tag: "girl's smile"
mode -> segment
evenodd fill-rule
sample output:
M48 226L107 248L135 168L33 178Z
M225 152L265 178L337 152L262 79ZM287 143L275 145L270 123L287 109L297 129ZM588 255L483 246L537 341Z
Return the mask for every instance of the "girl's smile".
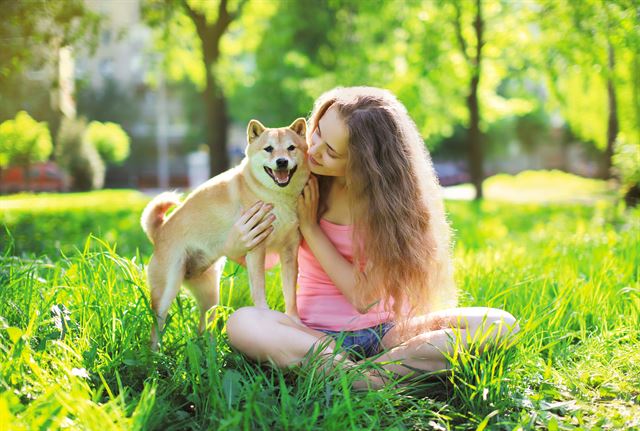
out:
M309 154L308 158L311 166L323 166L319 163Z

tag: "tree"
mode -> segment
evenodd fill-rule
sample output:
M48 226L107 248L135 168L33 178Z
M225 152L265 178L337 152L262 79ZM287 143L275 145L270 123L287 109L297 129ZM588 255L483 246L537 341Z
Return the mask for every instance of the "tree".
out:
M610 178L615 143L619 133L640 138L640 68L637 60L640 55L640 7L631 0L612 0L604 2L592 0L584 1L557 2L550 0L541 0L541 11L533 20L542 30L539 40L540 68L548 71L548 84L553 96L552 104L558 106L571 127L582 140L594 142L603 154L599 176ZM557 31L558 26L564 26L572 30L561 33Z
M34 162L47 160L52 151L52 147L51 136L46 122L36 122L28 113L21 111L16 115L15 119L6 121L0 124L0 169L10 165L15 165L23 168L27 186L30 187L30 167Z
M483 162L484 156L483 133L493 123L507 117L532 111L536 107L535 95L522 92L513 95L503 83L524 79L523 68L527 61L523 54L530 43L531 37L527 28L523 28L522 11L520 5L496 0L477 0L473 3L459 0L451 0L440 2L381 2L370 8L358 7L354 16L345 20L351 28L346 40L353 40L346 53L344 47L338 54L337 75L344 76L340 71L351 71L351 82L368 82L391 89L406 106L430 148L435 148L441 140L454 134L456 125L462 123L467 127L467 159L477 198L482 198Z
M188 76L193 79L203 79L204 83L201 90L201 94L206 116L204 125L206 142L210 149L210 162L212 176L228 169L228 160L226 144L229 120L225 84L220 77L220 67L223 60L223 39L228 33L229 28L232 23L239 20L245 6L246 0L241 0L231 3L227 0L220 0L216 2L192 2L188 0L147 0L144 9L145 18L153 26L160 27L159 44L165 57L163 62L166 69L171 69L171 55L187 55L183 43L199 51L200 70L191 70L169 71L169 76L174 78ZM180 27L177 33L172 32L175 27ZM192 40L195 33L196 40Z
M246 72L243 80L230 91L230 113L235 119L244 123L255 117L267 125L287 125L294 119L310 112L314 99L322 92L334 85L338 85L336 73L336 58L344 51L345 39L341 37L343 29L338 27L339 15L344 5L334 1L320 0L311 2L275 2L276 8L268 22L269 27L278 31L265 31L257 40L256 46L246 53L247 63L255 66Z
M0 38L2 45L0 52L0 120L13 117L18 110L25 109L32 113L37 113L39 118L53 119L54 114L45 109L49 104L49 91L56 86L58 54L60 48L78 43L91 47L95 47L100 27L100 16L87 10L84 0L49 1L45 0L15 1L11 0L0 0L0 10L2 10L2 25L0 25ZM38 82L26 82L25 71L37 71L41 77Z
M0 8L3 12L3 24L0 28L0 37L3 41L3 48L0 52L0 76L4 79L15 73L20 73L27 67L41 65L49 59L51 54L57 54L58 49L82 40L94 44L99 30L100 17L88 10L82 0L67 0L63 2L52 2L45 0L15 1L10 0L0 0Z
M102 123L97 121L93 121L88 125L83 138L88 144L94 146L103 160L108 163L120 164L129 156L130 146L130 142L129 137L119 124L108 122Z
M485 21L483 17L482 0L476 0L474 13L473 26L475 43L472 49L468 50L467 43L462 30L462 6L458 0L453 2L456 11L454 22L456 34L460 49L470 70L469 91L466 101L469 112L469 146L468 161L471 180L476 190L476 199L481 199L483 195L482 183L484 179L483 166L483 156L480 127L480 113L478 99L478 89L482 70L483 48L486 42L484 38Z

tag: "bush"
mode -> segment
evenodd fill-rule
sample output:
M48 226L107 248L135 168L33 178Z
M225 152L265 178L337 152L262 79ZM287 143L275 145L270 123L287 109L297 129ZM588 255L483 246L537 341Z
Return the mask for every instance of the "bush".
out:
M56 159L62 168L66 170L72 178L72 190L83 191L102 188L104 183L105 171L105 165L95 147L86 140L84 138L86 127L86 120L65 118L62 122L56 140Z
M8 120L0 124L0 169L10 165L15 165L23 167L26 171L27 182L28 180L28 168L34 162L47 160L52 151L52 146L51 137L47 123L35 121L29 114L24 111L20 111L13 120Z
M130 144L129 137L119 124L108 122L103 123L96 121L92 121L89 125L85 133L84 139L90 144L94 146L105 162L118 164L122 162L129 156Z
M635 143L627 139L625 135L619 134L615 144L612 160L615 171L619 175L625 197L625 200L628 206L636 206L640 201L640 143Z

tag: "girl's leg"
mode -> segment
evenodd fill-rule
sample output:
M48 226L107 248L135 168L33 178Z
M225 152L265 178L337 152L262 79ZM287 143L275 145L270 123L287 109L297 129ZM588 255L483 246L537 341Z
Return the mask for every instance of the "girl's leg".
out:
M319 346L326 346L320 353L326 360L322 367L332 368L338 366L348 369L356 365L343 354L334 352L335 342L330 337L323 333L300 324L281 312L253 307L243 307L234 312L227 321L227 332L231 345L250 358L259 362L269 361L281 368L285 368L304 363L310 350ZM354 389L381 388L385 382L379 377L363 373L363 379L354 382Z
M227 322L227 332L231 345L250 358L259 362L270 361L279 367L284 368L302 363L307 352L328 335L299 324L283 313L273 310L254 307L244 307L235 311L229 318ZM335 343L331 342L322 353L332 354Z
M469 307L443 310L426 315L415 317L409 321L405 333L401 333L399 327L394 327L383 337L382 342L383 347L389 350L379 357L375 362L397 362L381 365L386 369L400 375L407 375L415 369L427 371L437 371L449 368L449 364L445 354L451 355L458 337L462 346L468 346L468 339L475 340L476 345L481 351L488 343L496 342L510 334L515 334L519 329L515 318L510 314L500 309L481 307Z

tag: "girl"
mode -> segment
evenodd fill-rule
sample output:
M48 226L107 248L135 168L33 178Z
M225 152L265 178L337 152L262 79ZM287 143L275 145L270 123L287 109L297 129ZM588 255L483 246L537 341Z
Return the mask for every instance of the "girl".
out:
M435 371L448 368L447 355L451 353L457 336L463 345L481 333L482 344L496 341L517 330L514 316L502 310L482 307L456 308L457 298L452 271L450 229L445 216L443 201L431 161L416 127L402 104L389 91L368 87L335 88L322 95L315 103L307 129L308 155L312 176L298 201L298 213L303 240L299 249L299 267L297 301L301 323L278 311L248 307L240 308L230 316L226 326L230 343L250 358L259 361L269 360L281 367L300 364L312 348L328 345L324 353L337 353L336 359L349 360L334 350L340 347L367 357L385 351L376 360L386 369L402 375L418 370ZM258 203L239 219L228 241L227 256L241 256L267 237L273 218L269 205ZM380 377L369 376L370 386L377 387L385 383ZM321 343L328 338L342 342Z

